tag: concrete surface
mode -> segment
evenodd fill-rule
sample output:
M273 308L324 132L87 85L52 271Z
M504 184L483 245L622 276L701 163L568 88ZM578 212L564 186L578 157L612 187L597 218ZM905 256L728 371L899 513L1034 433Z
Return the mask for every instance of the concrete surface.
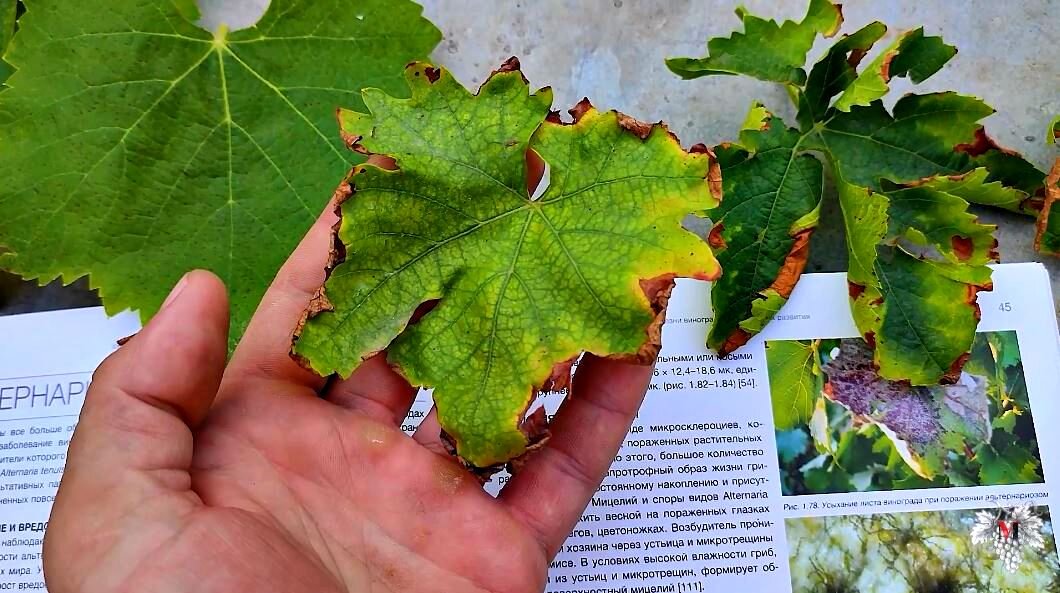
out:
M476 85L508 56L518 56L532 85L554 87L557 107L568 107L586 95L600 108L616 108L642 120L665 120L687 146L701 141L710 144L733 138L750 102L757 98L792 121L788 100L779 86L737 77L715 77L683 82L664 68L665 56L702 56L708 37L727 34L740 24L733 13L737 0L424 0L425 13L447 36L433 55L434 61L449 68L465 85ZM1049 0L892 1L852 0L844 4L848 32L875 19L890 25L887 41L900 31L924 24L928 34L939 34L960 49L956 58L931 80L917 88L923 91L951 89L979 96L998 109L986 122L989 132L1001 143L1020 151L1043 169L1060 151L1043 144L1044 130L1054 114L1060 113L1060 47L1053 32L1060 19L1060 2ZM982 218L999 225L1000 248L1005 261L1039 261L1032 248L1032 219L988 211ZM200 0L207 29L226 21L233 29L248 26L258 18L269 0ZM845 267L845 251L834 211L825 213L824 230L816 239L809 271L835 271ZM82 305L93 298L85 290L24 288L7 312ZM753 13L781 18L801 18L807 0L747 0L743 2ZM1060 294L1060 260L1049 260L1055 294ZM911 88L902 78L896 85L899 94ZM815 58L827 42L810 53Z

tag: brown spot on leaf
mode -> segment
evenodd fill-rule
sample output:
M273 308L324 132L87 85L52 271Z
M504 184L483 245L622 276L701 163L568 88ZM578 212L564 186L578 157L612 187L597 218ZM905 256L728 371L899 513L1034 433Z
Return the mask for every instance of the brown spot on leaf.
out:
M970 356L970 353L966 352L959 356L950 366L944 375L940 379L940 384L951 384L955 383L959 380L961 371L966 363Z
M865 292L866 288L865 286L852 282L848 282L848 293L851 299L858 299Z
M852 68L857 68L864 57L868 53L868 49L854 48L849 54L847 58L848 65Z
M951 236L951 246L958 259L965 261L971 258L974 252L974 244L971 239L957 235Z
M973 140L969 143L959 144L954 147L955 151L967 154L974 157L979 156L991 150L997 150L1009 155L1018 155L1016 152L998 145L985 131L984 127L980 126L975 132Z
M617 112L618 123L621 127L629 131L643 140L648 138L655 126L641 121L622 113Z
M794 242L782 265L777 277L769 288L773 289L784 298L788 298L799 279L805 267L809 253L810 238L813 233L813 229L806 229L794 235Z
M439 68L429 66L424 69L424 73L429 82L433 84L440 78L441 72Z
M890 51L885 55L880 68L880 74L884 82L889 82L891 77L889 71L891 63L898 53L897 51Z
M875 333L871 331L864 333L864 339L867 344L870 348L875 350L876 344Z
M711 248L717 251L721 251L727 248L727 244L722 234L724 227L724 223L720 222L713 225L707 236L707 241Z
M575 106L567 111L573 118L576 124L588 111L595 109L587 97L583 97Z
M711 194L720 202L723 198L723 188L721 167L714 152L709 147L702 143L697 143L687 151L692 154L707 154L710 160L707 177L706 177ZM677 137L671 131L670 136L679 144ZM729 143L723 143L722 146L727 147Z
M736 350L746 344L751 338L751 334L742 329L736 329L725 341L718 349L718 354L724 356Z
M565 390L569 391L571 384L571 377L574 364L578 359L577 355L553 365L553 367L550 375L541 386L541 390L546 391L561 391Z

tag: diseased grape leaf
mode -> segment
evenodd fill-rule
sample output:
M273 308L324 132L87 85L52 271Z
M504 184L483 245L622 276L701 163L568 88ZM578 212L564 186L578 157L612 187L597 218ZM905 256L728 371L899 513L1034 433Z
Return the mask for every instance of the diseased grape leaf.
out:
M680 75L716 73L712 60L739 54L742 62L759 66L726 70L784 83L796 107L799 130L789 128L756 103L738 142L717 147L727 198L709 217L716 223L709 236L726 274L711 288L715 316L707 344L724 355L745 343L766 325L783 303L803 271L821 201L823 180L814 154L830 164L846 229L852 313L862 335L875 350L875 360L885 378L923 385L955 380L967 355L979 317L975 294L991 287L988 264L997 260L992 226L982 225L967 211L970 201L1026 212L1037 212L1032 164L995 144L984 134L980 121L994 111L979 99L950 92L905 95L889 110L882 101L896 75L920 83L939 71L957 50L920 28L905 33L859 70L862 60L887 30L883 23L873 22L833 43L804 80L800 75L806 47L821 33L833 32L809 16L802 24L784 23L798 39L796 52L769 37L735 34L732 38L710 40L711 55L699 61L667 62ZM744 13L745 26L780 31L782 27ZM809 15L826 13L820 2L811 1ZM780 51L788 61L775 59Z
M948 454L955 451L961 454L982 444L989 444L993 435L990 413L990 402L986 392L987 378L964 374L959 384L927 387L910 386L907 382L890 381L880 376L873 361L873 353L861 339L842 339L839 355L821 367L827 375L826 392L829 398L847 408L863 421L877 425L892 442L901 458L920 477L930 480L946 470Z
M819 149L828 153L838 174L848 183L879 190L881 178L902 184L939 174L951 175L965 172L969 167L970 157L954 150L954 146L972 140L982 118L992 114L993 110L979 99L949 92L905 95L895 105L892 116L879 101L829 116L809 138L805 147Z
M886 32L888 27L877 21L865 26L852 34L845 35L830 48L826 54L811 70L798 105L798 121L803 130L807 130L816 121L821 121L828 110L833 97L843 92L858 76L856 68L866 53Z
M834 104L835 108L841 111L850 111L852 107L868 105L887 94L889 90L889 83L892 78L906 76L914 83L919 83L930 77L945 65L956 53L956 48L944 43L939 36L924 36L923 27L901 34L893 44L878 56L858 75L850 81Z
M815 402L818 396L815 361L817 353L813 343L794 341L769 341L765 346L774 423L777 431L785 431L807 423L815 411Z
M797 130L786 127L781 119L763 111L763 119L742 132L740 144L724 145L715 149L721 168L725 200L711 214L714 224L708 238L725 272L712 286L712 298L715 316L708 338L708 345L722 353L731 352L760 330L786 300L804 268L809 251L809 238L816 226L823 187L822 165L815 157L797 151L801 137Z
M670 70L686 79L690 79L711 75L747 75L763 80L784 83L802 84L807 79L803 67L807 54L818 34L833 35L843 23L841 9L827 0L811 0L806 16L799 22L789 21L779 24L773 20L766 20L749 13L742 7L735 11L744 24L744 32L734 32L731 37L710 39L708 43L708 55L702 58L670 58L666 62Z
M994 226L981 224L967 211L968 203L955 196L924 185L908 187L891 186L886 193L840 183L840 201L847 221L850 268L848 275L853 316L858 327L874 347L881 376L890 379L907 379L916 384L933 384L943 377L956 379L973 339L980 313L975 300L976 292L991 287L988 264L997 261Z
M386 348L388 359L414 384L432 387L439 420L462 459L479 468L495 466L523 454L534 437L520 426L528 404L557 367L583 351L651 361L657 351L662 312L675 276L714 279L720 271L707 243L681 227L682 217L717 206L720 180L706 150L686 152L664 126L642 124L616 112L600 113L585 101L572 110L575 121L568 125L549 115L552 96L547 88L532 94L514 59L492 75L473 96L445 70L415 62L406 71L412 99L398 99L376 89L365 90L366 113L344 111L340 116L345 136L355 150L394 158L397 171L358 165L348 179L350 197L342 203L335 266L294 343L293 354L319 373L348 375L362 360ZM533 201L525 176L528 150L550 166L549 186ZM422 304L436 300L438 305L412 325L409 320Z
M1055 204L1060 198L1060 158L1057 158L1044 184L1045 199L1037 224L1037 229L1034 246L1036 250L1044 254L1060 256L1060 208L1054 209Z
M982 166L963 174L935 177L926 181L924 185L950 194L971 203L989 206L1034 216L1038 214L1042 204L1035 204L1034 197L1015 187L1007 186L1000 181L991 179L989 171Z
M408 61L426 56L440 39L440 32L420 15L420 6L406 0L308 1L273 2L255 27L211 34L193 23L199 16L192 0L87 2L60 0L51 2L29 1L7 59L16 69L0 99L0 173L6 181L0 199L0 243L10 251L0 257L0 265L42 284L61 277L67 283L87 274L110 313L136 308L145 320L155 312L176 280L192 267L213 270L227 283L232 301L232 340L238 339L274 273L319 214L336 182L358 158L344 150L334 129L334 108L360 105L359 90L366 85L402 92L401 69Z

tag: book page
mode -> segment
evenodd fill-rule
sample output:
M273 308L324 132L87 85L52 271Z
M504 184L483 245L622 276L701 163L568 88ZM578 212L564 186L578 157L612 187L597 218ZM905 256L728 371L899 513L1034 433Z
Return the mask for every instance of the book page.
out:
M550 568L549 593L577 593L733 590L806 593L825 590L898 593L954 583L975 591L1039 591L1060 577L1048 503L1060 466L1060 435L1041 419L1060 417L1055 386L1060 383L1060 347L1047 274L1037 263L996 266L993 292L979 294L982 317L978 337L960 381L953 386L924 389L895 386L871 376L849 310L846 281L843 274L807 274L766 332L723 360L702 344L710 319L709 284L680 280L670 302L661 353L646 401L606 479ZM137 329L131 314L107 320L99 309L0 318L0 329L24 346L0 362L0 582L41 589L39 543L63 462L63 451L92 368L113 349L114 340ZM402 428L411 432L430 410L430 393L422 391ZM63 387L63 397L34 395L32 378ZM566 394L548 393L537 404L554 414ZM496 493L507 479L501 474L486 488Z

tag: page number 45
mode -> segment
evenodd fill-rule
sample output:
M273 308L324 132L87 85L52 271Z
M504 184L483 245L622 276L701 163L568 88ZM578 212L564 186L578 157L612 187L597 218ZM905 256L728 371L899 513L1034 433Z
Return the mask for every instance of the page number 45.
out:
M998 310L1002 312L1010 312L1014 309L1011 302L1003 302L998 305Z

